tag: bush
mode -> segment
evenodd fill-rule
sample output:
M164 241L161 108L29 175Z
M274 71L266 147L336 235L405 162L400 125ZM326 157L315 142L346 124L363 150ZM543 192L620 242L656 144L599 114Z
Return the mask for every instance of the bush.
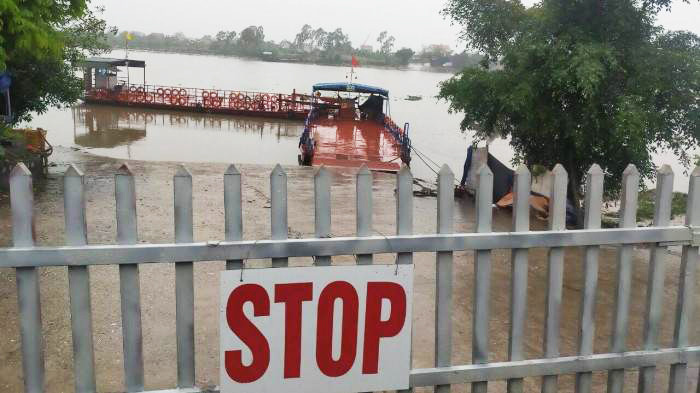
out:
M654 213L655 196L656 190L652 189L650 190L640 191L638 199L638 220L646 220L653 219ZM680 192L674 192L671 207L671 217L673 218L680 215L684 215L686 212L687 195Z

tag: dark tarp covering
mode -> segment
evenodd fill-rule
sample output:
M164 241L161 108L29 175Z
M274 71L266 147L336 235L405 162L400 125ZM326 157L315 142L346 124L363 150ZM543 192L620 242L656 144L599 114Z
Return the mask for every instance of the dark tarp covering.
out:
M8 89L11 85L11 78L8 72L3 72L1 73L0 74L0 92L3 92Z
M514 180L514 171L512 170L502 163L489 153L487 160L487 164L493 174L493 201L494 203L498 201L504 196L510 192L512 188Z
M511 191L514 179L514 171L509 168L488 152L487 159L487 164L494 176L493 187L493 203L497 202ZM474 147L470 146L467 152L467 158L465 162L463 176L461 182L461 186L465 186L470 170L478 170L478 168L472 166L473 151Z
M338 82L340 83L320 83L313 85L313 91L337 91L358 93L373 94L378 94L383 96L388 97L389 93L388 90L381 88L362 84L352 83Z
M369 97L361 104L359 106L360 111L365 114L368 119L377 119L383 112L384 97L373 95Z
M493 204L498 202L507 195L511 193L514 181L514 171L506 166L492 155L488 152L487 159L487 164L493 174ZM467 158L464 165L464 174L461 182L461 186L465 185L470 170L476 170L479 168L473 168L471 164L474 149L471 145L468 149ZM566 210L566 223L569 225L576 225L576 216L573 204L567 195ZM531 192L531 205L533 205L533 199L538 200L543 198L547 201L546 206L548 209L548 198L535 192ZM501 202L501 206L512 204L512 196ZM544 209L539 206L538 211Z

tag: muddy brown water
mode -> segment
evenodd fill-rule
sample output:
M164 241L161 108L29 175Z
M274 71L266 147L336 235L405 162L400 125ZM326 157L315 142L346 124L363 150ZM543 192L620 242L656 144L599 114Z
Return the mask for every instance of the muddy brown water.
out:
M89 242L114 244L116 236L113 176L121 161L59 148L54 158L58 165L47 181L37 184L35 213L38 245L63 245L62 171L66 162L77 162L86 172L86 196ZM146 388L151 389L172 388L176 383L174 264L148 264L140 266ZM115 265L90 268L97 380L99 391L114 392L123 390L123 372L118 270ZM40 272L47 392L73 391L72 350L66 268L41 268ZM129 161L136 178L139 239L144 242L171 242L173 238L173 216L172 177L176 169L176 163L163 162ZM212 386L218 384L218 273L224 269L224 262L202 262L195 265L195 312L196 378L198 386ZM434 359L435 254L418 252L414 258L415 265L413 339L413 367L432 367ZM15 275L13 269L0 269L0 389L9 392L21 392L22 383ZM194 178L194 234L196 242L224 238L222 179L226 164L188 164ZM473 252L456 252L454 257L453 364L467 364L471 359ZM492 257L490 340L490 361L506 361L509 322L510 250L493 250ZM240 165L243 178L244 239L269 239L269 173L272 166ZM546 289L547 249L532 249L530 253L525 353L528 358L541 357ZM575 355L577 347L579 308L582 286L582 249L567 248L561 326L561 355ZM286 166L289 180L289 237L313 237L313 168ZM616 248L604 246L600 255L599 289L597 300L595 353L606 352L609 345L614 299ZM332 232L334 236L352 235L355 228L354 176L351 171L334 169L332 189ZM639 247L635 253L631 314L628 344L630 349L640 349L641 343L649 251ZM376 233L395 234L394 176L378 173L374 177L373 224ZM660 341L662 348L671 346L680 259L676 250L666 259L667 269L664 313ZM436 228L436 199L415 198L414 213L414 233L433 233ZM473 231L473 200L456 200L455 231ZM7 198L0 195L0 246L11 245L10 213ZM493 225L496 232L510 229L511 216L509 211L494 210ZM700 301L696 292L696 304L690 340L692 345L700 345ZM667 388L668 367L659 367L656 390L663 391ZM606 373L594 373L594 392L605 391ZM627 371L625 391L636 391L636 371ZM574 376L562 376L560 382L561 391L573 391ZM525 387L528 392L539 391L539 378L527 378ZM698 369L689 369L690 380L689 391L695 391ZM493 382L488 387L495 392L505 391L506 382ZM351 257L334 257L335 264L355 263ZM380 255L377 263L393 263L394 255ZM294 258L291 265L310 265L310 259ZM458 385L452 391L469 392L469 386ZM253 266L266 266L270 261L252 261ZM544 228L544 223L533 220L532 228Z
M148 111L136 108L101 107L87 105L72 108L52 109L34 119L29 126L47 128L49 141L54 145L79 147L94 154L121 159L157 161L240 163L270 165L278 163L293 165L297 163L298 138L303 129L302 123L253 118L242 118L161 111ZM129 51L130 58L146 61L146 83L185 87L288 93L294 91L308 93L314 83L347 81L348 67L268 62L228 57L133 51ZM472 135L459 132L461 114L448 114L448 102L436 99L440 83L452 74L422 71L418 69L398 70L359 67L356 82L380 86L390 91L390 114L397 124L409 123L413 147L426 156L426 162L434 169L447 163L460 179L467 148L472 143ZM677 176L674 186L675 191L687 191L688 180L683 167L672 154L661 152L654 155L656 165L671 164ZM490 152L507 165L513 156L508 140L496 139L490 145ZM433 171L414 152L412 167L415 176L431 180L435 177ZM143 83L143 69L131 69L130 83ZM407 95L422 96L422 101L407 101ZM124 52L118 49L109 55L123 58Z

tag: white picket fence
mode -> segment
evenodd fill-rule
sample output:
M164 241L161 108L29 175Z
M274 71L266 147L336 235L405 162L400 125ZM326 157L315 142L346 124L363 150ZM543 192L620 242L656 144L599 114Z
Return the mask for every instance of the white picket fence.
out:
M472 392L487 392L488 381L507 380L509 393L522 392L525 377L542 377L542 392L556 392L558 375L576 373L576 392L591 392L592 371L608 371L608 392L621 393L625 369L640 369L638 391L646 393L662 388L654 385L655 368L670 365L670 392L688 392L687 364L700 362L700 346L689 346L688 338L691 327L700 234L700 167L690 177L686 226L670 226L673 174L667 165L658 171L654 226L637 228L636 215L640 175L631 164L624 173L620 228L600 229L604 172L595 164L588 173L585 188L585 230L566 230L565 223L567 173L559 164L553 170L549 231L529 231L530 172L524 166L516 169L512 232L491 232L493 175L486 165L478 170L475 233L453 233L453 174L445 165L439 173L437 207L438 233L413 235L412 175L406 167L397 174L397 235L376 237L372 233L372 174L364 167L357 173L357 228L355 237L331 237L330 204L330 174L322 167L315 176L315 238L287 239L287 175L279 165L271 173L271 240L242 240L241 174L231 165L224 175L226 240L216 243L193 243L192 176L183 166L174 176L175 243L165 244L140 244L137 238L136 195L134 178L126 165L115 176L118 245L87 245L83 175L74 165L65 172L65 205L66 247L35 247L32 178L25 166L19 164L11 174L11 197L14 247L0 249L0 267L16 268L25 392L43 392L45 387L39 287L37 268L49 266L68 266L76 392L96 392L88 266L110 264L119 265L125 385L125 391L139 392L144 390L139 263L176 263L177 387L168 392L201 392L195 385L194 308L193 262L227 260L227 269L241 269L247 259L272 258L272 267L286 266L288 257L314 256L316 265L330 265L334 255L357 255L357 264L372 264L374 253L397 253L398 264L411 264L413 252L436 252L435 368L411 370L411 387L434 386L437 392L449 392L451 384L472 383ZM473 364L451 365L453 251L474 250ZM489 298L491 278L491 253L493 249L512 249L511 308L507 362L489 363ZM564 255L564 247L585 246L585 266L578 356L560 357L559 344ZM525 360L523 346L527 297L528 249L536 247L549 247L543 358ZM599 247L603 245L618 245L616 308L609 352L593 354L595 297L597 289ZM631 286L633 246L644 243L652 244L643 347L641 351L626 351ZM672 348L659 348L658 338L660 325L667 249L669 245L683 245Z

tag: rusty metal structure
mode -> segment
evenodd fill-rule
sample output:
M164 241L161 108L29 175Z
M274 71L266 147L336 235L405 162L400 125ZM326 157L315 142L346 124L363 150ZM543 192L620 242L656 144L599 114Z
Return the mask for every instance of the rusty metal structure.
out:
M290 94L216 89L208 89L146 84L145 61L128 59L98 58L90 58L83 62L84 78L84 101L90 103L185 111L195 111L224 114L304 120L311 109L311 96L294 92ZM132 83L129 77L129 68L140 68L144 70L142 83ZM120 75L120 67L126 68L126 77Z

